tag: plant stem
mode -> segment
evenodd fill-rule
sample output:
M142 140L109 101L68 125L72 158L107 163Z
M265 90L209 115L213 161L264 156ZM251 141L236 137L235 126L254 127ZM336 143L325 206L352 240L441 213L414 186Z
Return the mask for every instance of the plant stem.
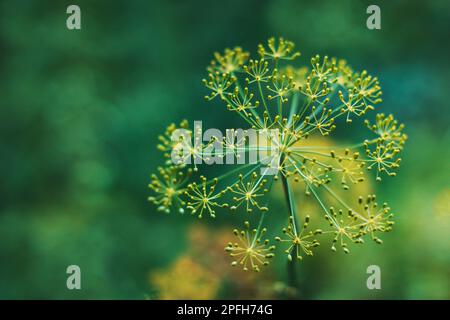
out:
M294 257L292 260L287 262L288 281L288 283L290 288L295 288L293 289L297 290L297 280L296 261L297 259Z
M289 215L292 220L292 225L294 233L297 234L297 229L298 231L297 225L296 218L296 209L291 189L290 188L289 183L285 175L282 172L281 178L283 189L285 195L289 210ZM297 257L296 259L297 253L291 252L293 259L289 261L287 266L288 270L288 282L291 287L297 289L297 278L296 265ZM291 250L295 251L295 247ZM283 159L280 160L283 161Z

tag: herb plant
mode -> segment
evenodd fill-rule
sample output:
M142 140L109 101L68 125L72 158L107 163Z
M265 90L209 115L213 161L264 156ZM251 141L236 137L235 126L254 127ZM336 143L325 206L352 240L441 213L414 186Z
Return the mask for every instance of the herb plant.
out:
M160 138L159 148L167 160L151 178L150 188L153 194L148 199L162 212L176 212L211 218L228 210L241 212L244 227L234 230L235 237L225 248L231 257L231 265L258 272L274 258L276 246L281 246L290 265L306 256L312 256L319 243L328 242L331 249L349 253L349 243L363 243L366 237L381 244L380 233L391 231L394 223L390 207L385 203L378 202L375 195L361 195L350 201L340 195L368 178L384 184L385 176L394 177L400 165L400 155L407 137L403 132L404 127L392 115L376 114L373 121L363 118L375 110L382 94L378 79L363 71L355 71L343 60L317 56L312 58L308 67L297 67L293 64L301 54L294 50L294 43L283 39L270 38L266 45L259 44L257 57L252 58L249 53L238 47L214 54L214 58L207 68L208 76L203 82L208 91L205 99L216 106L221 104L229 111L242 118L247 128L265 134L252 142L246 137L238 137L237 130L229 129L226 137L212 136L207 142L195 136L197 127L191 128L185 119L179 125L171 124ZM303 143L310 138L329 139L340 126L366 126L367 136L351 144L337 145L314 145ZM262 152L266 157L250 163L227 166L224 174L207 178L202 163L214 163L213 159L241 159L253 151ZM317 201L323 213L324 223L322 228L310 228L313 218L306 212L302 212L302 204L296 201L295 194L301 191ZM281 185L286 203L285 213L271 212L268 195L277 184ZM265 224L265 217L270 214L283 215L286 227L277 229ZM253 228L249 223L249 215L258 221ZM179 136L175 133L183 129L187 134ZM275 169L275 173L265 174L268 168ZM277 236L268 237L269 231Z

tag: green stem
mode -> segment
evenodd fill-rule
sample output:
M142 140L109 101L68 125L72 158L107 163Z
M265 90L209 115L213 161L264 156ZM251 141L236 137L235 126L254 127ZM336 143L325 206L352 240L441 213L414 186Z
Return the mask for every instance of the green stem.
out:
M298 93L294 93L293 96L291 104L289 117L288 121L288 125L290 125L296 112L298 107L298 103L299 97Z
M283 173L281 173L281 179L286 200L288 205L289 211L290 219L292 219L292 225L294 233L296 235L298 230L297 226L296 217L296 209L292 192L287 179ZM297 289L297 276L296 263L297 259L296 258L297 254L291 251L291 255L294 257L290 262L289 260L287 265L288 271L288 282L291 287ZM295 250L295 246L294 248L291 250ZM280 160L283 161L283 159Z
M245 97L243 92L242 91L242 87L241 87L238 79L233 72L232 75L236 77L236 85L238 89L239 93L241 97L241 99L244 99ZM258 121L261 125L262 124L261 120L259 116L255 110L251 109L250 110L250 111L253 115Z
M260 81L258 81L258 86L260 97L263 103L265 110L266 111L268 116L270 120L270 122L272 122L272 118L267 105L266 100L263 93Z
M258 221L257 232L258 235L261 230L262 226L265 216L266 212L264 211L265 212L261 212L261 216L259 222ZM269 184L268 189L270 191L272 187L274 180L273 178L272 178ZM257 238L255 237L253 241L252 246L253 246ZM265 204L265 206L267 206L269 201L268 199Z

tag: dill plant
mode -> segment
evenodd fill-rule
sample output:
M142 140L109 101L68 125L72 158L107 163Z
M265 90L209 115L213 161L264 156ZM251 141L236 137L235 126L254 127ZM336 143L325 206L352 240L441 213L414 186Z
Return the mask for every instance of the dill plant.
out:
M366 179L373 179L381 183L384 176L395 176L401 160L399 156L407 137L403 132L404 127L392 115L376 114L373 121L367 119L359 122L367 129L367 139L347 145L314 145L301 143L310 137L328 139L341 126L354 126L359 124L354 119L366 117L382 101L379 80L366 72L355 71L343 60L315 55L308 66L298 67L293 64L301 54L294 50L294 43L283 39L270 38L266 45L259 44L257 57L252 58L249 53L238 47L216 54L207 69L208 76L202 81L209 92L204 98L209 102L222 105L229 111L242 118L248 128L267 132L271 129L277 129L277 137L267 133L264 143L248 144L248 139L236 137L233 131L224 138L212 137L210 141L191 141L197 128L191 128L185 119L179 125L171 124L159 138L158 148L167 160L151 178L149 186L153 194L148 199L162 212L188 212L199 217L215 218L219 208L235 211L243 211L244 229L234 229L235 238L225 248L232 258L232 265L248 270L259 271L274 258L275 244L282 247L289 265L312 254L321 241L328 241L331 249L349 253L349 243L363 243L366 237L381 244L380 233L391 231L393 223L391 209L386 203L379 203L374 195L361 195L351 202L339 195ZM237 165L220 176L207 178L197 166L198 160L208 162L212 156L237 158L243 153L266 148L268 144L277 148L275 162L276 174L266 175L260 169L265 165L260 162ZM267 195L276 184L281 184L286 200L285 227L271 232L279 234L272 239L266 237L269 226L264 225L265 216L271 213ZM322 210L325 223L323 228L310 230L311 218L294 199L298 189L316 200ZM182 149L187 152L178 154L181 160L191 159L193 164L188 166L184 160L174 164L170 157ZM257 215L258 223L251 227L245 214ZM189 132L188 138L174 135L179 128ZM224 148L212 151L210 147L218 142ZM332 204L326 202L333 198Z

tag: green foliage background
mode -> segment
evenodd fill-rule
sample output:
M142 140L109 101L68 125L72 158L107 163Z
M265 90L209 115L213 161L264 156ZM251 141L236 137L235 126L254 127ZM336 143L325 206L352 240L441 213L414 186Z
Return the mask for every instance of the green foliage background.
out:
M169 265L186 250L186 230L195 217L159 214L147 201L149 174L163 161L156 149L157 136L172 121L201 119L210 127L232 127L240 124L237 118L215 105L204 102L205 91L201 82L213 52L235 44L255 52L256 45L271 36L282 36L295 42L302 53L301 61L308 65L310 56L317 53L343 57L356 69L366 69L380 78L384 100L378 111L392 112L407 125L408 137L399 176L376 188L377 194L388 202L397 214L394 232L385 237L384 246L368 244L346 256L325 250L317 257L303 261L299 270L303 298L390 298L401 299L424 298L449 298L450 262L450 211L437 212L434 205L439 195L449 188L449 158L450 8L448 1L377 1L382 10L382 31L370 31L366 27L368 1L302 1L292 0L260 1L78 1L1 1L0 8L0 158L1 163L0 204L0 298L101 299L141 299L156 292L147 278L149 273ZM366 287L366 267L371 264L381 265L383 290L369 291ZM73 2L81 6L82 31L66 30L66 7ZM66 290L66 266L78 264L82 271L82 291ZM218 219L211 227L219 226L226 219Z

